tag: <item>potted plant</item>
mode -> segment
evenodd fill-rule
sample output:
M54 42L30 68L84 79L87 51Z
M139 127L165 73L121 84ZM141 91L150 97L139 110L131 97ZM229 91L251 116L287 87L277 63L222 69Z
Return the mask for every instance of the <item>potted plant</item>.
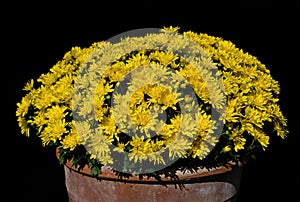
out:
M35 79L30 80L23 88L26 92L17 105L16 114L21 133L31 138L38 138L43 146L56 148L59 161L65 166L66 180L70 200L77 200L81 197L90 198L96 195L95 190L101 194L100 198L112 200L137 198L146 200L149 195L162 199L166 197L185 200L191 200L192 193L196 193L195 198L202 194L211 199L231 198L219 189L226 189L235 195L237 190L225 183L217 184L225 180L224 176L239 168L268 147L270 138L279 137L283 139L287 136L287 121L278 104L280 90L279 83L273 79L268 68L255 57L238 48L231 42L222 38L191 31L179 32L179 27L165 27L156 32L141 36L128 36L115 43L108 41L95 42L89 48L74 47L46 73ZM176 193L169 191L162 191L157 188L170 184L179 185L180 189ZM94 188L94 192L83 190L83 186ZM211 182L216 187L214 192L210 191ZM89 185L80 184L88 180L92 179ZM235 188L239 181L234 178ZM123 196L124 192L133 196ZM143 191L133 192L139 188ZM101 184L100 188L96 188L97 184ZM217 191L222 196L216 196ZM162 194L168 192L167 196ZM76 189L71 193L72 188Z

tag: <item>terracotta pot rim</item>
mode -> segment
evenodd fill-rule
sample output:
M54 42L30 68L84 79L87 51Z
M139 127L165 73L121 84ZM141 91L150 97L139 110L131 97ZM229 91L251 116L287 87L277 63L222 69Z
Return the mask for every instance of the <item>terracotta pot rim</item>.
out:
M157 179L156 179L152 177L148 178L149 177L144 177L140 179L138 175L132 174L129 178L123 177L121 178L116 175L113 171L111 167L107 166L102 166L101 169L101 173L96 176L92 176L90 168L86 165L81 169L80 170L72 165L72 161L68 160L63 165L72 171L80 173L80 174L92 177L102 180L121 181L126 182L147 183L158 183ZM179 180L182 181L199 178L206 177L214 175L221 174L231 171L232 171L233 167L242 167L241 163L236 164L236 163L230 161L225 165L227 166L221 166L214 168L209 169L205 168L199 168L196 172L192 173L188 171L186 172L176 171L176 175L177 175ZM174 183L171 179L170 177L161 177L161 180L165 183ZM59 155L58 149L56 153L58 159Z

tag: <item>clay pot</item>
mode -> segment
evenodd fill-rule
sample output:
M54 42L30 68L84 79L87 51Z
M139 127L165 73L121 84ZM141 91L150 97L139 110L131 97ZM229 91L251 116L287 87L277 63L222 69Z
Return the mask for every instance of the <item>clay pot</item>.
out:
M204 169L200 170L196 173L177 173L180 180L184 187L181 189L167 178L163 178L164 185L160 184L154 179L140 179L136 176L130 178L120 179L107 167L102 167L102 172L97 179L91 176L89 168L86 166L79 172L76 168L72 166L72 162L68 161L64 166L65 176L65 183L68 193L69 201L72 202L148 202L182 202L180 201L189 202L213 202L236 201L238 191L240 183L241 171L241 167L230 164L229 167L220 167L208 170Z

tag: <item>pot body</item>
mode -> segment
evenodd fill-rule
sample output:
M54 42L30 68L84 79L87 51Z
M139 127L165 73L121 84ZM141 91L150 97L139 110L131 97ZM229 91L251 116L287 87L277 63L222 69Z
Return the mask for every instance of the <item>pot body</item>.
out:
M241 174L241 167L236 166L232 167L220 167L209 171L204 169L196 173L179 173L178 175L180 180L184 187L180 188L168 179L163 179L164 184L159 183L153 179L145 179L139 180L136 176L129 179L118 179L109 168L104 168L98 179L89 175L89 170L86 166L80 173L69 164L64 164L65 177L65 182L70 202L151 202L202 202L220 202L229 201L234 202L236 200L239 187Z

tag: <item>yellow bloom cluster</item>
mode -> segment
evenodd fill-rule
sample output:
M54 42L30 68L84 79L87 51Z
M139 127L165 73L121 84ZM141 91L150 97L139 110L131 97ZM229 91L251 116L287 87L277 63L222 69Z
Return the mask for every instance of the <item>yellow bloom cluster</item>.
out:
M234 44L219 37L215 37L204 34L198 34L190 31L184 33L184 35L191 38L204 47L214 61L217 61L222 68L219 73L223 76L223 81L228 99L227 101L226 118L225 118L227 127L230 128L229 139L234 142L234 150L237 151L244 148L246 141L250 139L247 135L252 135L254 139L258 141L264 149L268 146L270 137L263 128L265 123L270 122L276 127L272 128L277 132L278 135L284 138L288 132L286 128L287 122L286 118L283 115L278 104L279 86L278 82L272 78L269 70L255 57L247 53L244 53L243 50L236 48Z
M64 148L70 148L72 151L77 145L81 144L79 138L76 133L74 128L74 124L71 120L71 101L73 88L72 84L75 80L79 65L84 62L96 45L96 44L88 48L82 49L78 47L73 47L70 51L65 54L63 59L53 66L48 73L41 75L37 80L39 86L35 89L34 85L35 83L33 79L31 80L25 85L24 90L29 92L22 98L21 103L17 103L17 109L16 113L18 122L22 133L29 136L34 128L37 129L43 145L47 145L51 142L60 144Z
M236 48L234 44L219 37L215 37L190 31L178 34L179 27L162 28L162 33L133 38L125 38L122 43L113 45L107 42L94 43L88 48L75 47L65 54L63 59L53 66L47 74L42 74L36 81L32 80L27 83L23 89L28 92L17 105L16 115L22 134L29 136L35 131L44 145L54 144L61 148L72 151L81 145L85 146L93 158L99 159L103 165L114 163L113 157L115 153L127 153L129 161L141 163L147 161L157 164L165 164L166 158L173 159L192 157L202 159L206 157L214 146L218 143L218 137L215 133L216 129L224 124L220 133L226 140L222 151L226 153L247 150L247 144L255 141L264 149L269 145L270 134L265 129L266 124L272 124L274 130L280 137L284 138L288 132L286 128L286 119L283 115L278 104L279 84L272 78L268 69L255 57ZM190 40L196 44L188 51L195 51L186 55L176 54L177 50L191 46ZM187 93L190 88L194 91L193 95ZM213 116L212 111L216 111L217 116ZM152 47L165 47L160 49ZM173 42L164 46L169 41Z

